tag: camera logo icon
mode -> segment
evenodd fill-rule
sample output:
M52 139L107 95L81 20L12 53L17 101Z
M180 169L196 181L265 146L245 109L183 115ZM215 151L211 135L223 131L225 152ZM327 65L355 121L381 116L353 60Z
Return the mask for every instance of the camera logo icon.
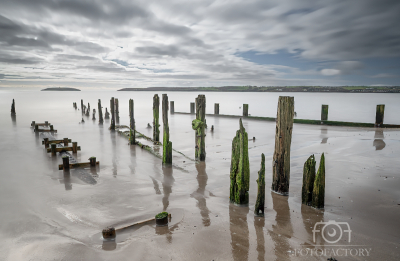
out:
M313 238L314 244L316 241L316 234L318 231L321 235L324 241L327 243L333 244L338 242L343 236L344 232L348 233L348 242L352 241L351 240L351 232L349 224L346 222L338 222L331 220L327 222L317 222L314 226L313 231L312 229L313 234Z

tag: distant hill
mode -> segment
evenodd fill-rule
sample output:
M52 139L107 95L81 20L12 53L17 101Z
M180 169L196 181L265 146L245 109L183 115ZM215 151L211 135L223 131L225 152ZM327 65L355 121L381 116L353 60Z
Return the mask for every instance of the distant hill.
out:
M49 88L43 89L40 91L82 91L80 90L75 88L61 87L52 87L54 88Z
M335 87L327 86L272 86L268 87L262 86L263 87L251 86L225 86L221 87L160 87L138 88L124 88L117 91L155 91L159 92L166 91L197 92L340 92L351 93L358 92L365 93L400 93L400 86L333 86Z

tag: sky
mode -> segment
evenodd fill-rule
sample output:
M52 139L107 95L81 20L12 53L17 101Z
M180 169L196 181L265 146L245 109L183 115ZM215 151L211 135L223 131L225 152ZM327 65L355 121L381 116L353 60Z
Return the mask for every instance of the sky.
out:
M309 85L328 86L359 85L400 85L400 1L396 0L249 0L245 1L177 0L160 1L148 0L0 0L0 87L74 87L82 89L110 89L173 86L288 86Z

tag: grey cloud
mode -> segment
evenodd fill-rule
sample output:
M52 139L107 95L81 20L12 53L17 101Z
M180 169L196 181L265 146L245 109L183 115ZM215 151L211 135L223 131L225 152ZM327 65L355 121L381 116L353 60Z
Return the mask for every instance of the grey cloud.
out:
M42 62L45 60L36 57L32 57L20 56L12 55L4 53L0 53L0 63L17 64L37 64Z

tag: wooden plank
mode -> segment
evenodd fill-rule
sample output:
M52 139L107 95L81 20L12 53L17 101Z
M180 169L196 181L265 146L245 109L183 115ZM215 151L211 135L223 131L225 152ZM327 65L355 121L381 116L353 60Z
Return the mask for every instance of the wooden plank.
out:
M72 168L89 167L90 165L91 167L90 162L85 162L83 163L73 163L69 164L69 167ZM63 164L59 164L59 170L63 170L64 166L63 168ZM99 161L96 161L96 165L99 165Z
M52 140L50 141L49 139L48 144L57 144L64 143L64 140ZM73 141L70 139L68 139L68 143L70 143ZM46 144L45 143L44 139L42 142L42 145Z
M55 147L55 152L60 152L73 151L73 147L57 147L56 149ZM48 153L51 152L51 148L47 148L47 151ZM80 152L81 148L80 145L79 147L78 145L77 150L79 150Z

